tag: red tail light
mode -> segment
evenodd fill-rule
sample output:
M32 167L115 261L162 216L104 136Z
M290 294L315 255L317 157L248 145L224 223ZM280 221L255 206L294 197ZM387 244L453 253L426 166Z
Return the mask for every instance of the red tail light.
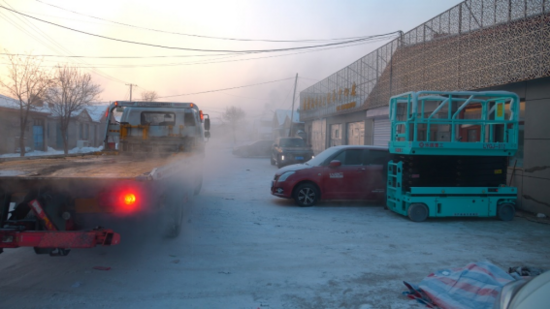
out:
M99 196L99 200L100 206L105 208L114 213L118 213L122 215L127 215L139 212L143 206L143 200L142 196L138 192L136 188L120 188L102 192Z
M137 194L135 192L127 191L123 191L121 192L116 193L117 197L117 201L115 205L116 211L121 213L128 214L136 212L138 209L138 204L139 206Z
M123 196L124 203L129 206L135 204L136 200L136 196L135 195L131 193L128 193Z

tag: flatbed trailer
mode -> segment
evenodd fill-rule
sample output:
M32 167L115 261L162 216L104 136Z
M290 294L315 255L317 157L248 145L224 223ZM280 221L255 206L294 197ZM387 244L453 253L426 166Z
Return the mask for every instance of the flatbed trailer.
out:
M504 221L513 220L517 197L517 188L508 186L506 177L507 163L506 157L515 155L518 145L519 98L514 93L499 91L477 92L451 92L422 91L407 93L392 97L390 103L391 139L388 147L394 158L388 165L387 206L390 210L408 217L413 221L423 221L429 217L496 217Z
M120 234L103 226L117 220L124 221L139 217L148 217L157 222L165 236L174 237L179 234L183 218L184 208L200 190L202 185L202 169L204 150L202 143L195 148L178 146L176 151L139 151L153 145L146 138L137 140L135 150L125 151L113 145L112 140L126 146L124 136L119 133L122 126L129 130L130 124L109 121L104 144L107 150L93 153L62 156L10 158L0 159L0 245L0 254L4 248L34 247L36 253L48 253L52 255L67 255L72 248L89 248L99 245L117 245L120 241ZM153 142L167 149L173 145L192 145L188 136L173 135L166 137L151 138ZM110 107L110 113L122 105L131 107L138 104L133 102L118 102ZM139 107L150 114L157 106L140 103ZM205 136L201 126L201 130L190 128L200 137ZM177 103L165 103L182 107Z

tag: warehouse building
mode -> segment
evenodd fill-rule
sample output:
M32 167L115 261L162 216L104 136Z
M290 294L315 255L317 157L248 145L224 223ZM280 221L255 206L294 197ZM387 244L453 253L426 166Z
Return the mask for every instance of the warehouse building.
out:
M310 87L300 93L300 121L304 122L309 141L317 153L331 146L344 144L387 145L390 138L390 125L388 117L388 103L391 96L410 91L431 90L449 91L468 90L502 90L515 92L521 99L519 150L509 161L508 179L510 183L518 187L518 203L521 208L532 212L550 214L550 171L550 122L545 119L550 113L550 0L467 0L448 10L397 38ZM479 140L479 128L472 127L464 130L463 135L469 141ZM472 109L465 112L474 114L479 111Z

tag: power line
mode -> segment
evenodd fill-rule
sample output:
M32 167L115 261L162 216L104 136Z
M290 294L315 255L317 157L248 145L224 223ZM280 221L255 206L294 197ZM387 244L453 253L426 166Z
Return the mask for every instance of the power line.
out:
M36 56L48 58L50 57L59 58L79 58L102 59L131 59L166 58L176 58L199 57L208 57L230 55L235 55L232 53L227 53L223 54L214 55L210 54L184 55L168 55L146 56L92 56L70 55L50 55L52 54L36 55ZM0 53L0 55L21 56L25 56L25 54L9 53Z
M348 45L344 46L336 46L325 48L320 48L316 49L278 55L240 59L221 61L211 61L216 59L205 60L198 62L174 63L163 64L141 65L111 65L98 67L98 65L92 66L95 68L137 68L160 67L185 66L191 65L210 64L231 62L235 62L253 60L271 58L287 56L300 54L312 52L322 51L332 49L352 47L374 42L377 41L384 40L387 38L382 38L373 40L366 42L362 42ZM240 55L233 55L233 57L238 56L242 56ZM221 59L229 57L221 57ZM312 79L312 80L319 81L319 80Z
M220 52L243 53L256 53L277 52L309 49L349 44L365 41L372 39L396 34L398 32L387 33L387 34L364 37L357 39L325 44L295 47L275 49L253 50L218 50L206 49L188 48L155 44L121 39L95 34L54 23L2 6L0 6L2 8L23 16L30 18L52 25L72 31L87 35L123 43L153 47L166 49L179 50L209 52Z
M211 39L226 40L238 41L257 42L281 42L285 43L300 42L312 42L335 41L340 41L360 39L365 37L350 37L344 38L322 39L311 39L289 40L258 39L249 39L239 38L221 37L190 34L161 30L128 24L115 21L82 13L71 10L51 4L38 0L35 1L62 10L75 14L88 17L95 19L104 21L124 26L150 31L170 34L177 35L194 37Z
M222 54L207 54L185 55L166 55L144 56L98 56L76 55L61 55L41 54L36 56L47 58L78 58L101 59L142 59L165 58L177 58L200 57L206 57L223 56L236 55L233 53L224 53ZM345 46L341 46L326 48L321 48L317 50L323 50L335 48L343 48L352 46L356 46L373 42L380 41L392 38L392 36L387 36L373 39L368 41L352 44ZM27 54L10 53L6 53L0 52L0 55L19 56L24 56ZM243 53L244 56L248 53Z
M9 18L5 17L10 23L23 32L30 36L34 39L47 47L52 50L71 55L69 51L54 40L45 33L35 26L32 22L28 21L21 20L23 23L31 26L31 29L34 29L35 31L43 36L54 45L60 49L51 46L47 43L43 42L40 38L37 38L18 25L14 23L10 22ZM126 83L121 80L100 71L94 68L91 68L91 72L104 78L117 82ZM6 1L2 1L7 5L11 7ZM4 7L4 8L13 11L15 10L10 9ZM87 65L87 63L80 61L78 61ZM16 15L16 18L21 18Z
M166 96L159 97L159 99L164 98L176 97L181 96L192 95L208 93L235 89L248 87L261 85L278 82L288 80L293 78L294 77L289 77L291 78L288 78L258 83L246 85L233 87L220 89L205 91L193 93L189 93L176 95Z

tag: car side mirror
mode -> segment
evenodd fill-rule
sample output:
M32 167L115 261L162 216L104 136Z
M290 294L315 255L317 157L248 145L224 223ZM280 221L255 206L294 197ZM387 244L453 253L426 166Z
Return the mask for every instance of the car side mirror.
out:
M206 131L210 130L210 120L211 119L207 118L205 119L204 120L204 126L205 130L208 130Z
M329 163L329 167L332 168L340 167L341 166L341 162L338 160L333 160Z

